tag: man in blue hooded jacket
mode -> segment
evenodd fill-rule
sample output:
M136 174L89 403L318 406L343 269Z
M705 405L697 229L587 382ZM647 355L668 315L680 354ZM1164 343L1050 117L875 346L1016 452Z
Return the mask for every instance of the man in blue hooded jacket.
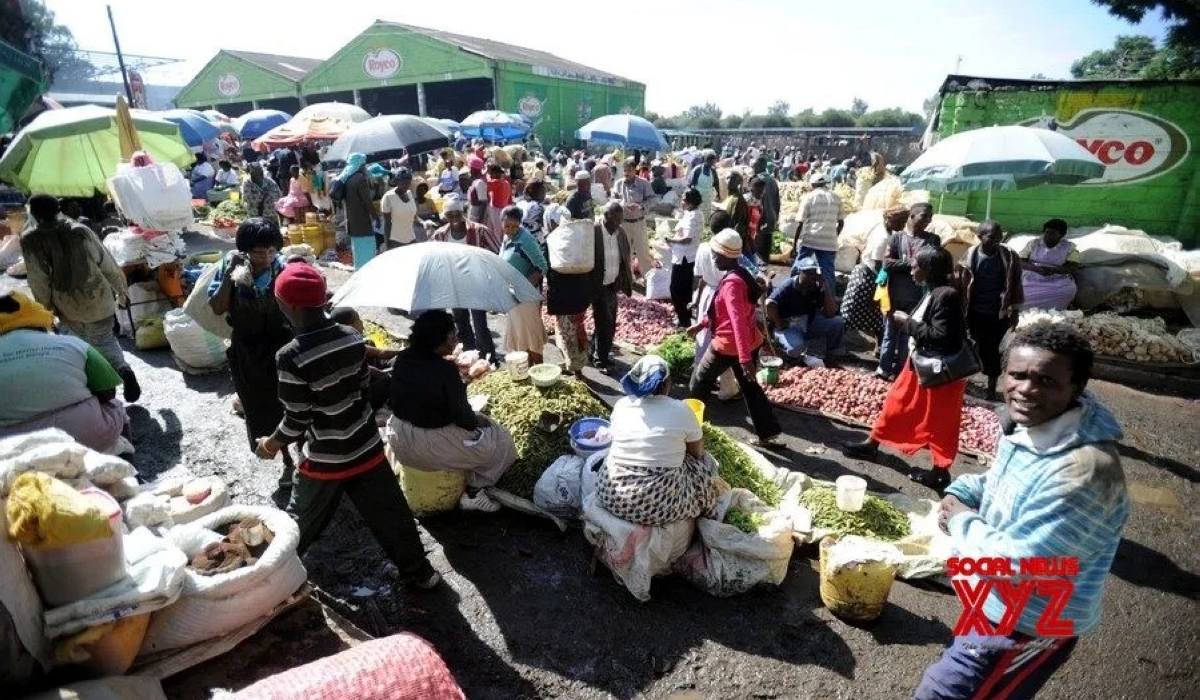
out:
M1020 329L1011 343L1002 380L1008 418L991 470L982 474L961 476L947 487L939 514L943 529L951 535L955 556L1005 558L1019 571L1022 558L1069 558L1078 562L1078 574L1064 579L1075 586L1065 602L1037 591L1027 600L1011 634L957 636L941 658L929 667L914 695L914 700L942 700L974 698L1032 698L1071 654L1079 638L1099 623L1104 583L1113 561L1130 508L1124 475L1116 446L1123 433L1111 412L1085 391L1095 356L1087 340L1072 327L1044 322ZM1061 601L1066 603L1055 617L1074 626L1069 636L1039 636L1038 625ZM995 629L1009 608L995 585L983 603L982 614ZM1002 583L1020 583L1016 576Z

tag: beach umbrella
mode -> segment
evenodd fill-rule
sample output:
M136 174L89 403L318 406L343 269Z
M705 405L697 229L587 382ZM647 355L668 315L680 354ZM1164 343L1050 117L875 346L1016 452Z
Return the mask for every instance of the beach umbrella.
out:
M317 119L342 121L351 124L364 122L370 119L371 115L365 110L352 104L336 102L330 102L310 105L298 111L293 119Z
M541 300L540 292L510 264L491 251L459 243L441 242L422 242L394 249L374 258L351 276L332 298L333 305L362 306L397 308L411 312L435 309L460 308L505 313L518 304Z
M174 109L158 112L145 112L145 114L158 117L177 124L186 144L191 147L198 147L208 141L219 137L222 132L220 128L197 111L185 109Z
M254 139L287 122L292 118L288 113L277 110L261 109L249 111L233 121L234 126L242 137L248 139Z
M993 190L1011 190L1047 184L1074 185L1102 176L1106 169L1096 156L1068 136L1046 129L1022 126L993 126L955 134L940 141L917 158L901 175L901 182L906 189L925 189L935 193L948 192L988 191L985 219L990 217Z
M124 116L119 116L118 110L91 105L45 111L18 134L0 161L0 178L26 191L52 194L56 196L91 197L96 190L106 191L108 179L116 173L118 164L136 150L144 150L158 162L171 162L183 168L195 162L195 157L182 138L178 125L159 118L142 115L130 116L122 98L116 103Z
M669 147L661 131L646 119L631 114L615 114L600 117L581 127L576 133L577 138L590 142L618 144L631 148L656 151L665 151Z
M450 145L450 135L445 129L419 117L404 115L388 115L374 118L351 127L334 142L325 155L323 162L332 167L341 167L351 153L363 153L370 162L399 158L406 152L411 155L437 150Z
M463 135L472 138L481 138L496 142L516 140L524 137L530 130L530 124L523 118L517 118L510 114L494 110L488 110L473 113L461 121L461 131Z
M442 128L451 134L461 128L461 124L458 122L451 119L428 117L420 117L424 120Z
M231 118L219 111L214 109L207 110L204 110L200 112L205 118L214 123L223 123L232 122Z
M316 118L303 118L297 117L272 129L253 141L254 147L260 149L294 146L309 141L334 141L351 128L353 123L336 119Z

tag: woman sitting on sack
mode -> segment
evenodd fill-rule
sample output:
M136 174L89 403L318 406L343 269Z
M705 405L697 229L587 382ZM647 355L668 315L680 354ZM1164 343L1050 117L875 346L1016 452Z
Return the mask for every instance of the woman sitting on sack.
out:
M397 354L393 368L390 406L393 415L388 424L387 439L394 454L402 465L424 471L458 470L467 472L467 488L459 503L463 509L495 513L500 507L483 489L494 485L517 458L514 442L507 429L474 412L467 399L466 388L454 363L444 358L453 351L458 341L454 319L446 311L432 310L423 313L413 322L409 347Z
M669 397L670 375L666 362L657 355L646 355L639 360L620 381L627 396L616 402L611 415L612 443L597 485L598 504L614 516L634 524L658 526L695 518L710 512L720 493L716 462L705 451L702 429L696 414L682 401Z

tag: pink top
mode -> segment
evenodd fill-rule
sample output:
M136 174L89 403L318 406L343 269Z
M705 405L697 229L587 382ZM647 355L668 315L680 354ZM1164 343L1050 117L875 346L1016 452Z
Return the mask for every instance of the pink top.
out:
M723 355L736 355L741 365L752 361L752 353L762 345L764 338L756 323L756 309L749 299L749 290L744 280L735 274L726 274L718 286L713 301L716 325L715 329L711 329L713 336L712 345L715 350ZM711 326L707 315L700 324L706 328Z

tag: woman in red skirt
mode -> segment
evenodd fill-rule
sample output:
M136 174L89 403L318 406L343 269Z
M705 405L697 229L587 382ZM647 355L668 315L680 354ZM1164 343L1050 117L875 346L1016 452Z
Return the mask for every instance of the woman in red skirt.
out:
M881 443L909 456L926 447L931 452L934 469L930 471L915 469L909 475L910 479L939 491L951 482L949 470L957 455L966 378L931 388L922 387L910 360L906 363L888 395L867 441L846 446L844 451L848 456L866 459L875 458ZM966 341L965 324L961 296L950 280L953 264L952 256L943 248L926 247L918 253L912 279L919 285L924 284L929 291L911 314L893 312L892 322L902 327L910 336L910 351L917 349L940 355L951 355L958 352Z

